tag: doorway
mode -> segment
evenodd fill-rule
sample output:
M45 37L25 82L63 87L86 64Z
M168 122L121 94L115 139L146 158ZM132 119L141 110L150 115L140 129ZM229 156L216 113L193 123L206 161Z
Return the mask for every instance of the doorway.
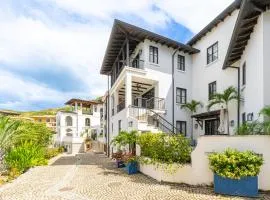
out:
M220 120L218 119L212 119L210 120L205 120L205 135L217 135L219 134L218 129L220 124Z

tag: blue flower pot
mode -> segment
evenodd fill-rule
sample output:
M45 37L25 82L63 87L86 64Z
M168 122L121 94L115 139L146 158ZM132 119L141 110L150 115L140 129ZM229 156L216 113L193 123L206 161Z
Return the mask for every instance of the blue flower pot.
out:
M129 175L134 174L136 174L138 171L138 163L136 162L130 162L126 165L125 169Z
M226 178L220 176L216 174L214 176L214 189L215 193L227 195L237 196L250 197L258 197L258 177L244 177L238 180Z
M116 164L117 168L121 168L125 167L125 165L123 161L121 160L116 160Z

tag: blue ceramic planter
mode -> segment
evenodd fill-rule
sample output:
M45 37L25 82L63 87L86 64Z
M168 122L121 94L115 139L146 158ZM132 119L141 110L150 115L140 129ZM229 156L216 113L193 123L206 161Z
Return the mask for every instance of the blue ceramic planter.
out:
M227 195L239 196L248 197L257 197L258 195L258 177L246 177L242 178L239 180L231 179L222 177L216 174L214 176L214 189L215 193Z
M121 168L125 167L125 165L123 161L121 160L117 160L116 163L117 168Z
M129 175L134 174L136 174L138 171L138 163L136 162L130 162L126 165L125 169Z

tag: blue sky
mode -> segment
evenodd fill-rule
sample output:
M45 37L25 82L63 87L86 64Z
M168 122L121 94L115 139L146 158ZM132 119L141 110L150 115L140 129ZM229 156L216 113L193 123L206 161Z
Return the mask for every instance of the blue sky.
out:
M83 98L90 99L104 94L106 90L106 77L98 75L114 18L122 20L155 32L184 43L203 27L228 5L233 1L225 0L220 1L210 0L201 1L195 0L186 1L182 0L139 0L135 1L123 0L45 0L1 0L0 6L0 109L27 110L36 110L62 106L70 98Z

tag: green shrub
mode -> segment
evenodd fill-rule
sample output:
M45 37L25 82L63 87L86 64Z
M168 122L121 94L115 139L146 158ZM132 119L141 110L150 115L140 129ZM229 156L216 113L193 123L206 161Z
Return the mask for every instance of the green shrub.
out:
M137 131L133 131L129 132L125 131L121 131L117 136L115 136L111 142L111 144L115 146L119 149L124 146L129 145L130 150L134 150L137 138Z
M46 124L42 123L38 123L30 121L22 120L18 131L19 131L19 135L23 136L23 139L19 140L16 145L20 145L20 143L28 142L32 141L30 142L34 143L39 146L46 147L50 144L52 140L53 133L47 126L46 128Z
M14 168L17 169L21 173L34 166L44 165L47 164L47 160L45 158L45 152L44 148L39 146L34 143L30 142L26 142L24 143L23 143L19 146L15 147L8 152L4 158L7 165L10 169Z
M152 162L156 162L169 164L176 163L182 164L189 163L191 159L191 151L192 149L190 145L190 141L186 138L180 134L174 135L170 135L162 133L143 133L138 137L137 142L137 144L140 145L141 149L141 154L142 156L151 158Z
M62 149L56 148L47 148L45 152L45 157L46 159L50 159L56 156L60 153L62 152L58 151Z
M239 135L269 135L270 133L270 122L266 121L264 122L254 121L252 122L248 122L244 123L236 130L236 134Z
M239 179L243 177L252 176L256 176L259 174L261 166L263 165L263 160L262 156L260 156L251 151L247 151L241 152L237 150L233 149L228 149L221 153L213 153L209 155L210 167L211 170L218 175L224 177L232 179Z

